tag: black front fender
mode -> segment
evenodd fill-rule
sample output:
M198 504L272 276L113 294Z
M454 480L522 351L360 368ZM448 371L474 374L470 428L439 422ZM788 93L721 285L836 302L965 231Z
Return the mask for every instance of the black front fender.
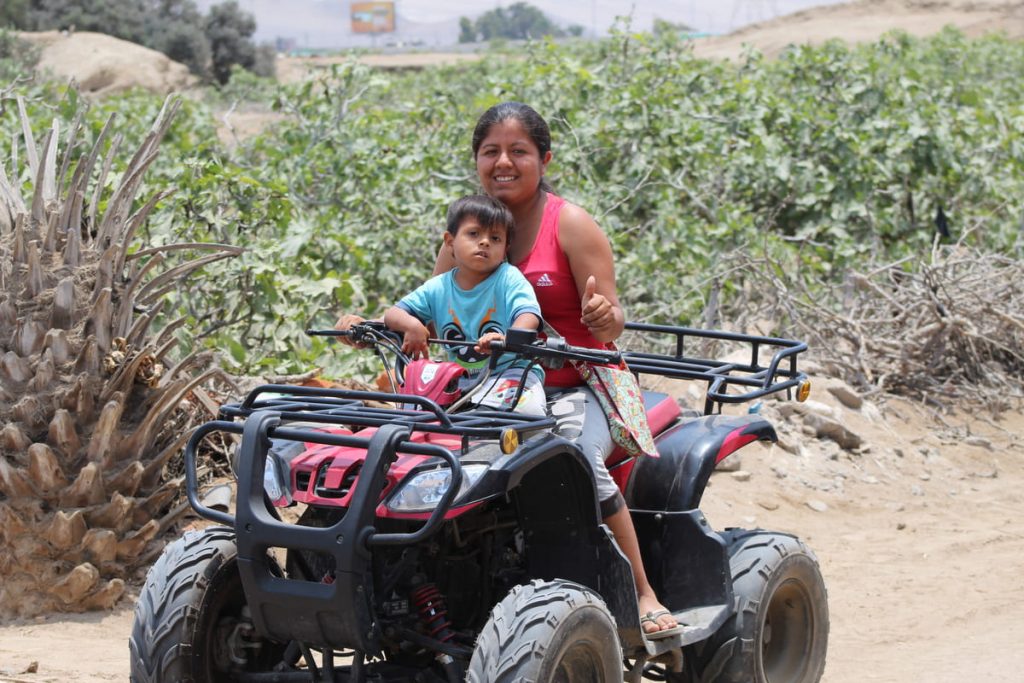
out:
M671 428L659 436L656 441L660 458L642 457L636 463L626 488L626 500L630 510L683 511L697 509L704 490L716 464L741 447L755 440L777 441L775 428L766 420L756 415L729 416L713 415L699 417Z

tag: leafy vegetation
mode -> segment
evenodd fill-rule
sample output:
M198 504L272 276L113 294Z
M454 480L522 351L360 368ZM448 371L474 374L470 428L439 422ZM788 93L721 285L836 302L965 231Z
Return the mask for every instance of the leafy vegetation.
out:
M1024 46L999 36L973 40L948 30L929 40L894 34L875 44L852 48L839 43L793 49L772 62L751 52L737 64L699 60L672 31L657 37L623 33L603 42L566 46L540 41L515 54L490 52L478 63L406 73L377 72L352 61L301 85L255 90L271 100L281 122L229 151L217 142L211 113L198 103L187 104L163 146L167 153L150 171L148 183L178 189L152 216L144 238L155 242L210 241L246 246L245 256L213 265L183 284L178 302L191 318L179 334L221 350L242 367L294 372L325 356L300 333L309 324L330 325L339 310L379 311L429 274L447 202L478 187L468 141L477 115L504 98L528 102L548 118L553 130L555 159L548 172L556 189L591 212L613 240L621 296L630 319L699 324L733 320L737 304L757 295L757 281L738 266L737 252L768 260L777 273L815 292L843 282L849 270L906 259L902 268L912 269L937 239L1019 257L1024 195L1024 84L1016 77ZM136 121L151 120L158 103L137 94L98 105L97 121L111 109L121 110L125 137L139 136ZM39 85L28 99L40 132L59 111ZM17 122L0 116L0 138L8 140Z
M17 37L15 33L0 27L0 83L5 84L29 79L38 61L38 49Z

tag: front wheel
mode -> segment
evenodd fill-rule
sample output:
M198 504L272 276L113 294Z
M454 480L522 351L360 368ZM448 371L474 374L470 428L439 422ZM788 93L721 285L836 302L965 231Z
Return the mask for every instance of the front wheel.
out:
M469 667L466 683L609 683L622 681L621 649L614 620L601 597L581 585L561 580L547 582L538 580L515 588L493 609L490 618L480 634Z
M199 683L219 683L232 680L241 672L271 672L284 655L285 645L261 639L253 629L237 565L237 550L233 531L223 527L210 527L199 532L190 532L168 546L149 572L135 609L135 617L130 638L130 679L132 683L168 683L184 681Z
M734 529L721 534L727 543L737 611L710 639L686 649L687 666L692 672L690 680L708 683L817 683L824 672L829 626L826 588L814 553L797 538L782 533Z

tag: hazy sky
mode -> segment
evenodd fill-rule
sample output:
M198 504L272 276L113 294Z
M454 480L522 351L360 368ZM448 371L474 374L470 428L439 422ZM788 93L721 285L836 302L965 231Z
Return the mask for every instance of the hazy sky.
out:
M617 16L632 14L635 28L649 29L655 17L684 23L709 32L726 32L741 25L755 22L815 5L833 4L839 0L639 0L632 2L625 0L526 0L548 14L569 20L600 32L605 32ZM509 6L513 2L490 0L397 0L398 13L416 21L426 21L478 14L499 6Z
M818 5L833 4L841 0L635 0L525 0L543 11L560 25L581 24L588 32L604 35L620 15L632 15L632 28L649 31L655 18L686 24L702 31L724 33L744 25ZM300 47L333 47L369 44L370 37L351 35L349 19L351 0L238 0L241 7L255 15L258 25L256 40L272 41L279 36L294 39ZM494 8L514 4L507 0L396 0L399 36L378 36L375 45L394 39L419 39L429 46L449 44L455 41L458 32L457 23L460 16L475 17ZM204 9L221 0L197 0L200 7Z

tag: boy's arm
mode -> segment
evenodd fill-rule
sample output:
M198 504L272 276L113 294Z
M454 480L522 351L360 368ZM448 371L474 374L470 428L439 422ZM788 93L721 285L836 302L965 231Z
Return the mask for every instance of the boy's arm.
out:
M429 351L427 341L429 333L425 325L413 315L397 306L391 306L384 315L384 323L390 329L403 334L402 350L413 359L421 357L425 358L429 357Z
M538 330L540 327L541 320L539 316L533 313L522 313L514 319L511 327L521 329Z
M523 313L516 317L513 321L510 327L515 328L537 330L540 326L540 317L532 313ZM496 332L488 332L480 337L474 349L476 352L486 354L490 353L490 343L493 341L501 341L505 338L504 334Z

